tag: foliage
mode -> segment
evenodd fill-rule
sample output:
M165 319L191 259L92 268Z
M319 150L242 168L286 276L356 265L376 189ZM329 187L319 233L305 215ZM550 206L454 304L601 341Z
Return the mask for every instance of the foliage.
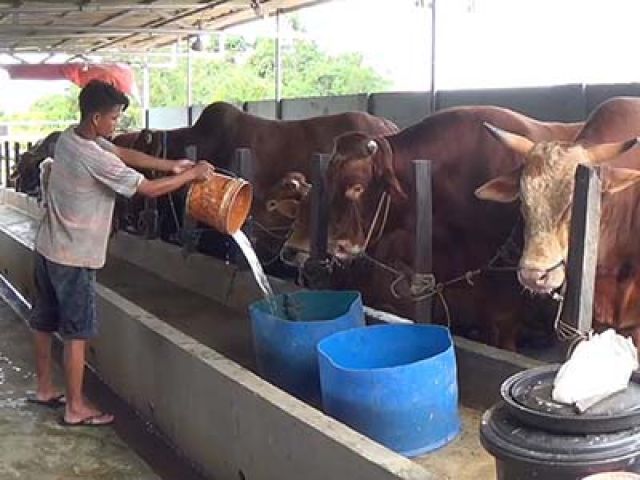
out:
M192 54L192 104L206 104L220 100L238 103L275 98L275 41L271 39L259 39L252 43L240 37L225 37L224 49L220 49L219 40L215 39L207 49L208 55ZM282 97L289 98L316 96L339 95L385 90L391 83L364 64L362 56L356 52L332 56L322 51L316 43L308 40L295 40L282 46ZM152 69L150 77L150 104L154 107L187 105L187 58L181 57L172 68ZM27 113L8 115L0 113L0 122L25 120L52 121L72 121L78 118L77 103L78 88L71 85L64 94L52 95L37 100ZM132 99L132 104L123 117L121 128L136 128L142 124L141 107L137 100ZM139 86L142 82L142 67L135 67Z

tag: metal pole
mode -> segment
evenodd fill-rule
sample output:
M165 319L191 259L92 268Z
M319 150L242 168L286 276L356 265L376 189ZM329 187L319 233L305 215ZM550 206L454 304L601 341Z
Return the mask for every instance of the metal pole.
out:
M312 259L322 262L327 258L328 228L328 193L326 189L326 172L329 164L330 156L326 154L315 153L313 156L312 169L312 183L313 187L311 191L311 222L310 226L311 234L311 249L310 254Z
M598 247L600 220L601 194L601 183L598 170L579 165L575 177L576 178L572 209L571 227L569 237L569 250L567 262L567 288L563 316L563 321L584 334L591 329Z
M329 288L330 272L327 268L326 260L327 256L329 197L326 184L326 173L329 163L330 155L316 153L313 155L312 168L311 211L310 226L310 257L303 266L303 275L306 280L307 286L311 288Z
M142 124L145 128L149 128L148 121L148 111L150 107L150 74L148 61L148 57L145 56L143 71L143 84L142 107Z
M430 111L435 113L436 109L436 39L436 0L431 0L431 60L430 83L431 94L430 99Z
M198 226L197 221L187 214L186 203L182 213L182 226L178 227L181 231L177 232L182 244L182 255L186 258L191 253L195 251L198 245L200 238L200 234L196 230ZM196 162L198 157L197 145L187 145L184 152L185 158L189 159Z
M282 92L282 68L281 23L281 10L277 8L275 17L276 19L276 27L275 50L275 101L278 102L281 100Z
M187 94L186 106L189 107L192 105L192 55L188 37L187 39L187 87L186 96Z
M433 224L432 211L432 193L431 160L413 160L412 165L414 184L414 196L416 204L415 247L414 270L417 276L424 277L419 279L419 285L424 286L425 282L433 282L435 288L435 279L432 275L432 228ZM429 298L415 303L415 322L420 323L431 323L433 298Z
M4 183L5 187L9 187L10 167L10 142L5 140L4 145L4 161L5 179Z

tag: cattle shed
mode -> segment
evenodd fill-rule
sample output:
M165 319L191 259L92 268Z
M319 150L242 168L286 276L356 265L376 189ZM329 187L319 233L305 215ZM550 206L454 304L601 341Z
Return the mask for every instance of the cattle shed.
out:
M102 1L82 0L65 2L61 1L28 1L0 1L0 53L15 55L23 53L41 53L48 54L63 53L81 56L99 52L103 54L120 53L142 54L150 50L173 44L182 39L195 37L209 31L217 31L256 19L283 13L322 2L324 0L222 0L210 2L200 1L186 2L145 0L135 1Z
M256 371L248 306L262 295L247 269L196 252L186 256L178 246L121 232L110 241L106 268L98 274L97 309L102 321L101 334L91 346L89 361L104 383L148 422L154 425L175 449L207 477L218 480L279 480L292 478L374 480L495 479L494 460L481 447L477 432L482 413L500 399L500 384L516 372L541 365L540 361L461 338L455 338L463 433L450 445L433 453L408 460L262 379ZM78 0L74 1L0 1L0 54L10 55L17 63L25 63L24 54L71 54L71 62L85 62L89 54L143 56L181 41L196 42L199 35L318 4L330 0L220 0L211 2ZM620 94L640 96L640 85L574 85L541 88L447 91L364 93L342 97L268 100L238 104L243 111L271 119L292 120L349 111L364 111L385 117L405 128L439 109L471 104L506 106L538 118L570 122L582 120L602 100ZM37 200L6 186L0 188L0 279L11 288L0 288L0 295L23 315L33 295L32 254L37 226L43 212ZM146 110L146 128L169 129L193 125L206 105L187 105ZM368 309L368 322L402 323L408 320ZM269 278L279 293L299 290L294 284L278 278Z

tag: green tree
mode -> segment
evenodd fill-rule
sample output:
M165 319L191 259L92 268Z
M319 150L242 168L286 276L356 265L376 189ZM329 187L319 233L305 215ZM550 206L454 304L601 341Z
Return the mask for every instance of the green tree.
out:
M259 39L252 43L241 37L225 37L225 48L222 52L217 45L218 37L206 48L209 53L220 52L219 55L199 56L195 53L192 57L192 98L194 104L207 104L220 100L236 103L274 98L275 61L274 56L275 40L266 38ZM365 64L361 54L349 53L332 56L321 50L315 42L307 40L295 40L282 46L282 93L284 98L296 98L314 96L343 95L368 92L383 91L390 86L390 81ZM179 106L187 104L187 59L181 56L173 68L155 68L150 71L150 99L152 107ZM71 85L64 94L53 95L40 99L33 104L29 112L19 115L0 115L0 121L23 120L72 121L78 118L77 102L78 88ZM141 124L141 105L133 98L132 103L121 121L121 128L139 128ZM301 32L303 28L295 17L290 20L296 31ZM142 67L134 67L139 86L142 78Z

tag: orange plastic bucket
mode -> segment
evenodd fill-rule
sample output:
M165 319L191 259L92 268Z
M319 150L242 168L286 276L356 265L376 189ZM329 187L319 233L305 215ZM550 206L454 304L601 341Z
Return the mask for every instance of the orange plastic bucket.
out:
M250 210L252 199L252 185L243 179L230 177L215 172L212 178L202 182L195 182L190 186L186 200L186 210L188 215L210 226L223 233L232 234L240 229L244 223Z

